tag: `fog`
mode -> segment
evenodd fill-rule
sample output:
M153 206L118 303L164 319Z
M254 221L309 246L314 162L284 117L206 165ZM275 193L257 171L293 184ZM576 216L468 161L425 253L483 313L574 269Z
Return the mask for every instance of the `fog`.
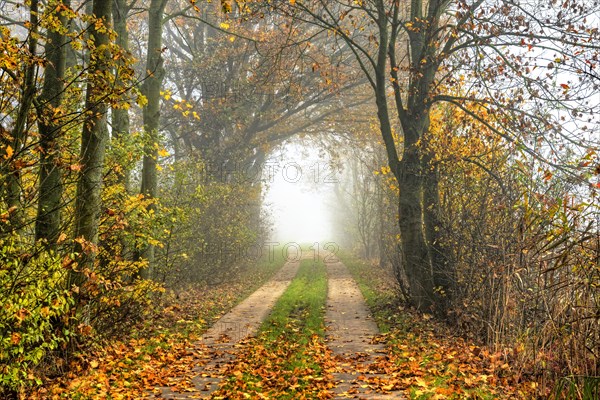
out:
M264 167L268 178L265 190L265 197L264 208L269 210L270 219L273 223L272 240L282 243L312 243L330 240L332 236L332 220L331 216L333 193L333 186L337 175L330 166L330 160L326 153L315 146L298 142L289 142L277 149Z

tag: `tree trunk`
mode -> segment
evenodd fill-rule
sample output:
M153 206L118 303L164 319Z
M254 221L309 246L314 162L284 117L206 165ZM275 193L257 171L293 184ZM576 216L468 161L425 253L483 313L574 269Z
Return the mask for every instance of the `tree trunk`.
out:
M35 232L36 240L44 239L51 245L56 244L60 231L61 217L60 213L63 188L61 173L58 163L60 158L57 140L61 134L61 123L55 112L61 105L64 89L63 85L65 70L66 55L65 36L56 30L50 30L47 34L45 52L48 62L45 69L43 89L39 101L39 119L38 124L40 135L40 149L39 196ZM66 26L66 17L58 10L55 16L60 22L61 26Z
M110 72L109 62L110 56L106 47L109 43L109 35L106 29L98 29L98 25L93 23L90 27L90 37L93 41L93 48L91 52L89 69L90 74L87 86L86 101L86 111L89 115L83 126L82 133L80 160L82 166L80 178L78 182L75 208L75 238L82 238L85 242L81 244L77 250L81 253L79 264L79 272L72 273L70 277L70 283L79 286L85 281L84 269L88 268L92 270L98 236L98 225L101 201L101 191L106 142L108 135L106 115L107 111L107 104L101 100L110 86L100 78ZM111 0L93 0L93 14L107 26L110 18ZM100 47L104 48L102 52L98 51Z
M160 91L165 72L163 68L162 49L162 21L166 0L151 0L149 9L148 36L148 44L146 68L147 77L142 86L142 91L148 102L143 111L144 130L146 137L146 145L143 163L141 189L141 193L148 198L157 198L157 163L159 142L160 102ZM140 277L147 278L152 275L152 265L154 261L154 246L148 245L139 253L137 258L147 260L148 267L140 271ZM150 209L155 209L155 205L151 205Z
M447 257L450 253L444 245L441 239L442 231L442 224L440 220L440 210L439 177L437 166L432 164L430 155L429 154L423 158L423 167L425 181L424 190L424 218L426 237L428 245L432 267L433 281L436 288L436 292L438 312L444 316L451 301L455 281L455 267L453 262Z
M409 286L411 301L416 308L423 311L431 311L433 304L433 292L434 288L427 244L425 238L422 203L423 199L423 182L420 165L419 152L415 144L405 147L403 157L400 163L398 182L400 190L398 207L399 219L399 226L401 234L402 254L403 263Z
M386 209L384 201L385 201L382 188L380 184L376 184L375 189L377 192L377 219L378 217L377 226L377 252L379 263L379 267L383 269L386 265L386 257L387 257L385 244L386 240L386 231L385 227L386 217L385 215Z
M112 11L114 28L117 35L116 44L125 51L129 53L129 37L126 20L129 10L125 0L115 0L116 7ZM118 108L112 108L112 134L117 146L125 141L130 132L130 121L128 109ZM128 163L124 163L121 170L118 175L119 182L124 186L125 190L130 190L130 167ZM124 60L117 65L123 66Z

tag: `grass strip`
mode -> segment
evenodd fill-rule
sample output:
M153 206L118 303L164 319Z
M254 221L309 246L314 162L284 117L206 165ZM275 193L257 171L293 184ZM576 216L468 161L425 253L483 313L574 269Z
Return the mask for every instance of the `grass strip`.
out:
M256 338L249 340L227 371L230 377L214 398L232 399L245 398L309 399L314 398L327 398L329 389L334 386L325 371L330 362L329 354L324 343L324 310L327 294L327 280L325 266L321 260L302 260L296 277L275 305L270 316L262 325Z

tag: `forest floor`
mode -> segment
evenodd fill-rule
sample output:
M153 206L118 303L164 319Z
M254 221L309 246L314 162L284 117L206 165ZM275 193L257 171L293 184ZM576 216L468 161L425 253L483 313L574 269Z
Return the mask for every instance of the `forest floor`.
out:
M212 398L217 399L319 399L342 398L382 399L463 399L531 398L537 384L525 380L500 351L495 352L449 334L447 328L433 322L429 316L414 314L398 305L391 281L379 268L346 256L343 261L326 255L316 260L310 258L286 263L256 291L243 295L248 286L225 285L201 296L178 299L187 306L175 304L160 311L162 316L142 335L104 347L73 361L69 373L50 381L27 398L112 399L165 398L172 399ZM226 312L217 320L216 309ZM216 320L209 329L205 320Z

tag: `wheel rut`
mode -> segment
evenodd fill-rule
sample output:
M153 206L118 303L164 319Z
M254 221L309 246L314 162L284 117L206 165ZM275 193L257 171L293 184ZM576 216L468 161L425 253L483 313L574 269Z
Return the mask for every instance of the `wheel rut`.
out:
M283 267L266 283L247 298L220 318L212 327L208 329L197 343L191 349L199 363L194 370L197 374L189 379L191 380L187 393L178 393L167 387L156 388L154 398L179 399L210 398L211 394L218 389L219 384L224 378L222 372L228 363L233 360L241 341L254 335L277 301L287 288L296 275L300 264L300 260L293 260L285 263Z
M337 362L337 370L333 374L337 385L333 390L335 398L380 399L405 399L403 395L398 392L386 393L377 393L370 383L386 377L385 373L378 369L376 361L385 354L385 346L377 341L379 330L369 310L361 291L345 265L337 258L329 254L325 258L327 267L328 279L328 293L325 318L327 329L327 342Z

